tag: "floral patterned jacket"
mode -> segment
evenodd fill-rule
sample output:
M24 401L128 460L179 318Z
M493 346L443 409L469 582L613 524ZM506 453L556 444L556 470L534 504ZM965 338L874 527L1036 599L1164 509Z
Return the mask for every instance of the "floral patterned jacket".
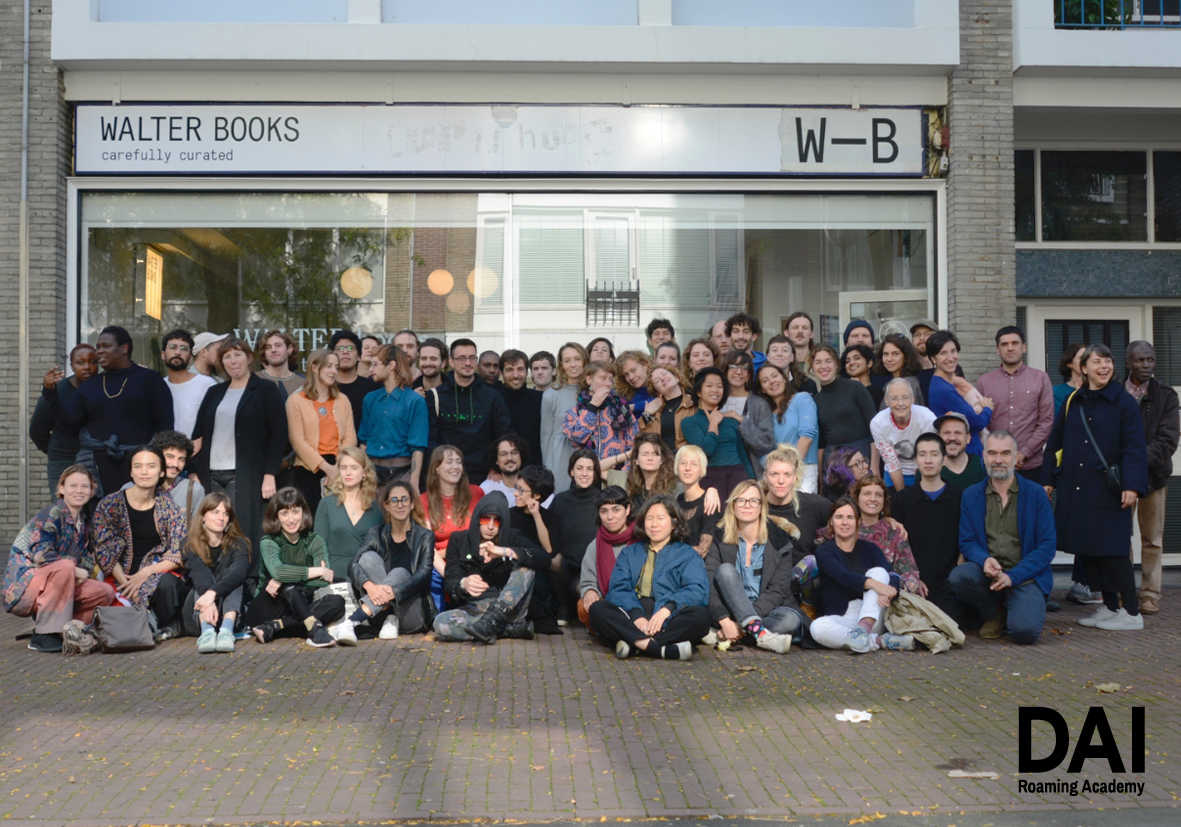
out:
M596 408L589 401L590 393L584 389L579 395L577 405L565 413L563 432L571 444L579 448L589 448L595 451L600 460L619 453L630 454L640 428L628 403L612 390L602 405ZM629 466L625 463L616 467L625 470Z
M103 573L109 576L118 562L129 575L133 557L133 545L131 524L124 492L118 491L103 498L97 506L92 523L92 545L97 562ZM141 562L141 567L165 561L174 562L179 570L182 563L182 552L186 537L186 514L167 494L160 494L155 497L154 517L161 544L148 552ZM154 574L146 580L133 601L137 606L145 606L156 587L161 574Z
M61 499L55 503L42 509L20 532L12 545L3 584L4 609L23 616L30 614L32 597L27 602L22 600L37 568L64 559L72 559L79 568L93 569L96 562L87 545L87 526L85 516L80 514L76 521Z

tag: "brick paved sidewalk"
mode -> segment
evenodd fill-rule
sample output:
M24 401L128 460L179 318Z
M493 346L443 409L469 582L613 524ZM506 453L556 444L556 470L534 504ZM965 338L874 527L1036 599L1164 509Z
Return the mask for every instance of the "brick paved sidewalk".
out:
M32 653L12 637L29 624L6 615L0 619L3 696L0 712L0 820L13 824L97 824L295 821L350 822L436 818L597 819L601 817L951 814L992 810L1177 806L1181 783L1181 700L1178 591L1172 590L1144 633L1106 633L1074 625L1078 606L1051 615L1042 643L1030 648L969 638L967 648L942 655L881 652L859 657L836 652L794 651L784 657L748 649L722 654L701 648L692 663L619 661L581 632L483 647L406 638L394 642L364 641L355 649L314 650L295 641L240 642L234 655L197 656L193 639L180 639L146 653L69 658ZM1147 768L1143 795L1033 795L1017 791L1017 706L1048 705L1062 711L1075 738L1089 705L1104 705L1125 759L1129 759L1131 706L1147 707ZM870 723L841 724L832 717L846 706L874 712ZM1080 778L1111 781L1105 761L1089 760ZM952 770L997 772L998 780L949 778ZM1117 694L1100 694L1093 685L1111 681L1123 687ZM1050 780L1068 777L1061 769L1032 779ZM1043 737L1034 754L1050 751Z

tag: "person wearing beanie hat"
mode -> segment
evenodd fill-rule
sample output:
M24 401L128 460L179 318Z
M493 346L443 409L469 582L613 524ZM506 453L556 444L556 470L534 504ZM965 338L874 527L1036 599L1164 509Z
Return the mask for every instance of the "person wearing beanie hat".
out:
M850 321L844 330L843 341L845 348L856 344L860 344L873 348L875 343L874 338L874 331L869 322L863 319L855 319Z

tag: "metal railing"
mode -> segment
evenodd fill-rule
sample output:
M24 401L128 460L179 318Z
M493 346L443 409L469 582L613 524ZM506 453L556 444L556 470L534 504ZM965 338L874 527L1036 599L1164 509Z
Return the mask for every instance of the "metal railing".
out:
M1055 5L1055 29L1107 29L1124 30L1181 28L1181 0L1052 0Z

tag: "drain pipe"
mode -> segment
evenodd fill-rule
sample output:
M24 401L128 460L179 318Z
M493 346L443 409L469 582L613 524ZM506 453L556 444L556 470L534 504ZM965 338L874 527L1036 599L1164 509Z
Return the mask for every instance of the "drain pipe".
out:
M29 417L29 366L30 350L28 342L29 287L30 273L28 184L29 172L30 26L30 0L24 0L23 9L23 62L20 190L18 242L19 253L18 274L18 408L19 469L18 476L19 507L19 522L22 526L28 521L29 467L29 439L27 432Z

